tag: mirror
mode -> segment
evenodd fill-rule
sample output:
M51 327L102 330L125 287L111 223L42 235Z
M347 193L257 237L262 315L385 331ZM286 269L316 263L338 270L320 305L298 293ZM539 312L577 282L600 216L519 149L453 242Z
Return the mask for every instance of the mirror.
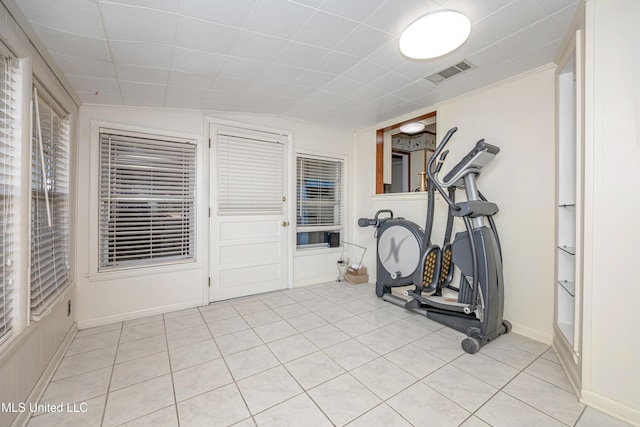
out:
M376 194L396 193L420 191L423 177L420 172L425 172L427 163L436 148L436 111L386 127L376 131ZM417 129L405 129L406 124L421 124Z

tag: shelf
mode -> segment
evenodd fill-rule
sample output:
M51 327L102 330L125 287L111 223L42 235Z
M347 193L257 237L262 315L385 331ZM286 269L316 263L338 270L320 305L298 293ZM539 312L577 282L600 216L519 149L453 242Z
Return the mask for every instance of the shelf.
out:
M558 250L559 249L562 251L571 255L575 255L576 251L576 249L575 247L571 247L564 245L560 246L558 246Z
M568 281L564 280L558 280L557 283L567 292L572 296L570 297L575 297L575 282Z
M557 207L563 208L574 207L577 205L574 203L570 203L568 204L561 204Z

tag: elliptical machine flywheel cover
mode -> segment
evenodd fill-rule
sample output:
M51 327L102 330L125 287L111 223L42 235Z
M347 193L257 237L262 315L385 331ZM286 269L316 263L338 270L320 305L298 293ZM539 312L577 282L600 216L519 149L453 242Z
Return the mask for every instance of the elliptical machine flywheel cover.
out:
M417 268L419 264L422 246L422 240L424 235L422 230L416 223L402 219L393 219L387 221L383 224L378 232L377 252L379 263L389 275L391 279L396 280L411 277Z

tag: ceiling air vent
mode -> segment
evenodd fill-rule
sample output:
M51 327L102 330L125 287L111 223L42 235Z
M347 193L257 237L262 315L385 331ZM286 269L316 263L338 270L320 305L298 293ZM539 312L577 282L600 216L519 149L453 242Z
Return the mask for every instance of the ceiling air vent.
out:
M435 84L438 84L445 80L462 73L475 67L468 61L464 60L456 64L438 72L426 77L426 81L427 80Z

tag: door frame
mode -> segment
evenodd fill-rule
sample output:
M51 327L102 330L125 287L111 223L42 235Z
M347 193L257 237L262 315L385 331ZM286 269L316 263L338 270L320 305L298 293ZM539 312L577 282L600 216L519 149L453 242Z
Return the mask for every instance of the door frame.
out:
M208 200L208 209L206 233L207 251L206 261L207 268L205 273L208 277L204 281L204 292L206 301L212 302L213 292L211 281L214 274L211 258L213 245L217 243L212 241L211 219L215 214L217 207L217 189L211 182L216 169L217 158L213 159L213 144L217 141L213 141L211 136L214 131L221 129L264 133L286 138L285 153L288 175L285 180L286 187L285 192L288 202L285 214L289 222L286 233L287 248L285 257L287 276L286 288L292 288L293 282L293 260L295 240L295 221L290 220L295 217L295 198L294 180L295 176L293 145L293 131L286 130L243 122L213 117L205 117L204 129L205 139L209 141L205 146L205 150L208 160L205 186Z

